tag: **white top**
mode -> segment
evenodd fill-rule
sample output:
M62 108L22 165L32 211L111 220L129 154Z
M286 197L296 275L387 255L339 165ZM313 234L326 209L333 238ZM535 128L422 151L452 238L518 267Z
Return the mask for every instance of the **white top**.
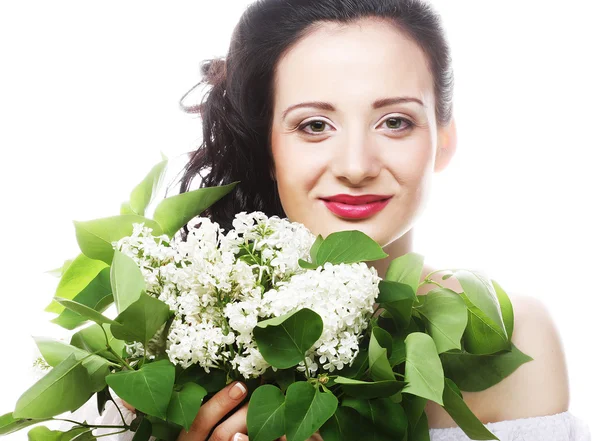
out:
M553 415L527 418L488 423L484 425L502 441L591 441L590 429L585 422L567 411ZM107 402L103 416L98 414L95 395L84 405L68 418L82 423L85 418L90 424L107 425L122 425L121 417L112 401ZM430 441L471 441L458 426L451 428L439 428L429 429ZM131 441L134 435L130 430L117 435L102 437L102 441ZM135 415L122 405L121 400L113 393L115 400L128 424L134 419ZM119 429L100 428L93 431L96 436L114 432ZM59 430L67 430L73 424L64 422ZM151 437L149 441L156 441L156 437Z
M590 429L585 422L568 411L552 415L500 421L484 424L501 441L591 441ZM470 441L469 437L458 427L446 428L429 429L431 441Z

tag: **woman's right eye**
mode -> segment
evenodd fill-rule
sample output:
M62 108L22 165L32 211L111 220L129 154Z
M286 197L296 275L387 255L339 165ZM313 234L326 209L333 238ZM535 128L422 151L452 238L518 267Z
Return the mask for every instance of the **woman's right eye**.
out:
M324 132L324 127L328 125L325 121L321 120L312 120L302 124L299 126L299 130L300 130L305 133L312 136L315 136ZM312 132L307 131L304 129L308 127L311 127L312 131Z

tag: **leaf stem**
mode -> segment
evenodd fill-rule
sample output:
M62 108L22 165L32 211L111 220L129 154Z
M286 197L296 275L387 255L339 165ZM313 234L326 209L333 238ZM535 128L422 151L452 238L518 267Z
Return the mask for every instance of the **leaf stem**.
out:
M427 278L417 286L420 286L418 287L428 284L432 284L436 285L441 288L445 288L444 286L437 282L431 279Z
M106 333L106 329L105 331L104 326L98 325L104 334L104 338L106 341L106 348L120 361L126 365L130 370L135 370L130 366L116 353L115 352L108 342L108 336ZM115 363L114 363L109 360L106 360L115 367L119 366L121 366ZM96 351L95 353L102 352L100 351Z
M309 371L309 364L311 363L307 363L307 360L310 361L310 358L306 356L304 361L305 365L305 374L307 381L311 382L310 381L311 379Z
M110 391L108 391L108 395L111 402L112 401L115 406L117 409L120 415L124 425L128 428L130 427L126 422L122 413L119 407L115 401L110 393Z
M107 348L123 365L125 367L129 370L134 371L135 369L130 366L123 358L116 353L112 347L108 346L107 347Z
M114 435L126 432L127 431L129 431L129 428L119 431L106 434L99 435L95 435L96 440L98 438L100 438L102 437Z
M123 428L123 426L111 425L93 425L81 423L73 420L67 419L55 418L51 418L51 420L58 421L64 421L73 423L78 425L82 427L103 428Z

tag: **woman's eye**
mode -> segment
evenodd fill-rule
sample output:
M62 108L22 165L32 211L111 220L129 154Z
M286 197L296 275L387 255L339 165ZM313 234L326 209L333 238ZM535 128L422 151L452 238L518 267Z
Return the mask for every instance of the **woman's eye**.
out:
M384 123L387 123L387 127L393 131L399 132L404 131L410 129L413 125L413 123L407 119L399 117L392 117L385 120ZM404 127L402 126L404 122Z
M324 129L324 127L329 124L326 123L322 120L313 120L303 124L298 128L302 131L310 135L318 134L323 133ZM310 127L311 131L307 131L304 129L308 127Z
M414 124L409 120L405 118L399 117L389 117L384 122L387 126L387 128L394 132L402 132L410 129ZM313 120L305 123L299 126L299 129L305 133L311 135L316 135L321 134L325 132L325 127L329 125L325 121L321 120ZM305 129L310 128L310 131Z

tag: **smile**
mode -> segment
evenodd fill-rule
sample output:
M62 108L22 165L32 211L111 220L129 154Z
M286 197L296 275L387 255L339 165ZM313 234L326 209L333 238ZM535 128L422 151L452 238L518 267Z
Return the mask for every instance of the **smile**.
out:
M352 204L331 200L321 199L330 211L339 216L354 219L362 219L370 217L383 209L390 201L391 197L387 198L360 204Z

